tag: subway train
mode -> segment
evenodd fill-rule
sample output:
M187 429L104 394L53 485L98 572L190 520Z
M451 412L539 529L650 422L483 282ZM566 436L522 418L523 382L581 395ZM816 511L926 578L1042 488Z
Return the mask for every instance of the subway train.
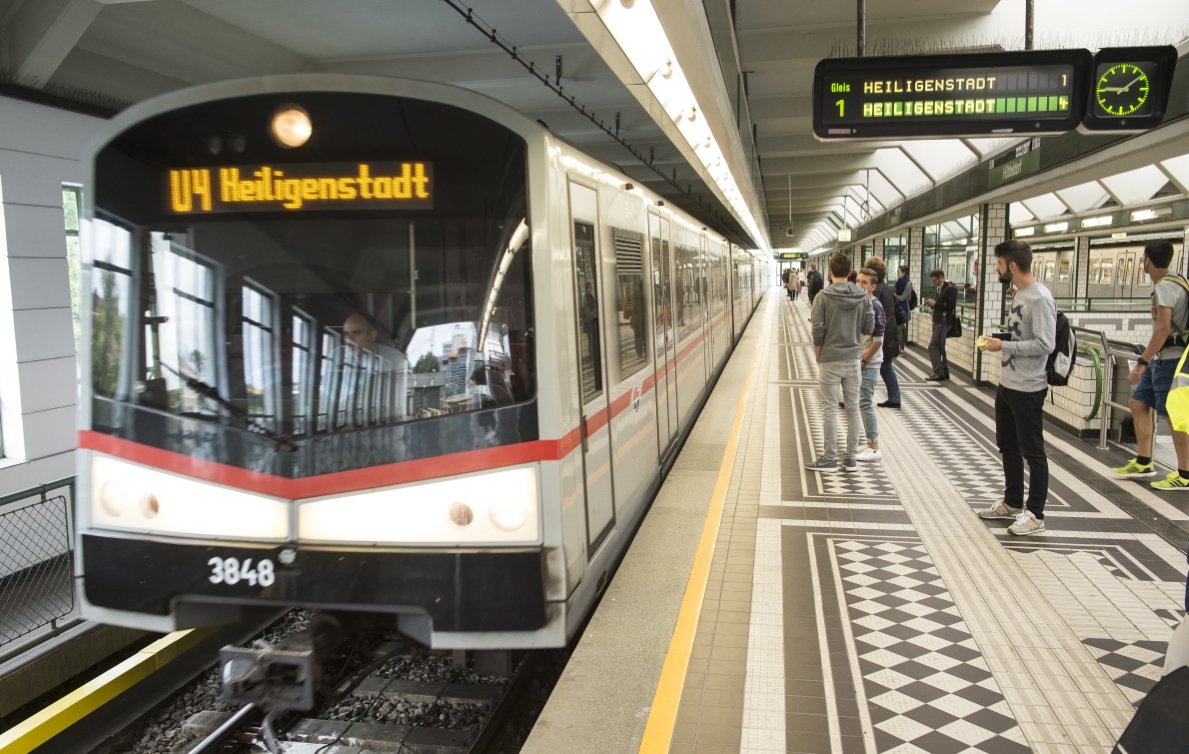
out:
M1144 246L1150 238L1165 237L1172 241L1174 248L1173 270L1181 270L1183 242L1179 240L1180 234L1145 234L1145 238L1117 239L1109 237L1091 237L1087 269L1080 271L1074 270L1075 258L1074 241L1039 243L1033 247L1032 271L1038 281L1048 287L1056 299L1073 299L1076 295L1075 286L1079 275L1086 275L1086 297L1093 302L1127 302L1146 303L1150 298L1152 289L1150 280L1144 271L1142 262Z
M218 83L160 96L115 116L85 155L83 308L76 559L85 618L160 632L232 621L253 606L292 606L375 615L432 648L503 649L563 646L582 623L620 558L763 292L768 257L733 245L616 170L589 157L509 107L468 90L420 81L335 75L294 75Z

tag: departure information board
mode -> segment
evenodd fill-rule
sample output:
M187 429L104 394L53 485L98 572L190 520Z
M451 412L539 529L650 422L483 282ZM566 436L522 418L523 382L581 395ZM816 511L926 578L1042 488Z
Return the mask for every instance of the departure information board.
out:
M175 169L167 171L164 201L166 211L173 214L193 214L239 212L332 210L339 209L433 209L433 163L419 162L318 163Z
M828 140L1046 134L1061 133L1076 128L1083 118L1093 57L1087 50L1070 50L903 57L826 59L817 64L814 83L814 133L821 140Z

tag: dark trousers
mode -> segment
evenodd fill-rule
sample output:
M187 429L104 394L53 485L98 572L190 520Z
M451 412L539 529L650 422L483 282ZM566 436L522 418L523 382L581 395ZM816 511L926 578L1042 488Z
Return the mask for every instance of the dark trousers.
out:
M901 398L900 389L897 376L894 370L893 362L895 357L889 357L885 352L880 368L880 373L886 388L889 402L894 403L901 403Z
M1026 506L1038 519L1042 519L1047 496L1049 473L1043 435L1044 402L1048 391L1022 392L999 386L996 392L995 411L997 444L1003 459L1006 505L1017 508L1024 507L1024 463L1027 459L1030 480Z
M948 376L949 372L946 351L946 341L949 329L947 325L934 323L931 341L928 349L934 376Z

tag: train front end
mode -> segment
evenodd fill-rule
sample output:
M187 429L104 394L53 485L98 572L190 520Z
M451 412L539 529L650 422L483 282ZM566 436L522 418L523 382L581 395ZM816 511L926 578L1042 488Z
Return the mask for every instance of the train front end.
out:
M539 438L528 185L529 147L524 135L483 114L433 96L323 89L264 82L171 97L116 120L111 136L94 154L92 180L85 186L83 372L78 464L78 545L84 616L162 631L234 620L246 605L298 606L386 614L406 632L432 646L506 648L560 643L564 632L548 604L541 465L531 452Z

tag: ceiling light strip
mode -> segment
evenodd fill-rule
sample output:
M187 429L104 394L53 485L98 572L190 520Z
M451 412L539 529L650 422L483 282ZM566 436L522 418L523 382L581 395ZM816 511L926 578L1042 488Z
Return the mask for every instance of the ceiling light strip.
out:
M606 29L616 42L641 79L697 157L706 172L718 187L738 218L756 242L762 244L764 239L718 144L697 98L678 61L667 34L650 0L588 0Z
M709 212L713 222L719 226L716 231L742 245L746 245L736 232L729 229L717 215L713 207L703 204L701 196L680 187L675 176L667 175L653 164L643 153L602 121L597 119L593 110L589 110L571 95L567 95L560 83L551 81L549 75L536 68L534 62L521 57L516 46L512 45L493 28L473 13L473 9L464 6L452 0L442 0L479 31L549 89L598 128L630 152L646 167L651 170L679 194L689 197ZM751 234L757 244L763 241L748 212L745 216L749 222L742 224L745 231Z

